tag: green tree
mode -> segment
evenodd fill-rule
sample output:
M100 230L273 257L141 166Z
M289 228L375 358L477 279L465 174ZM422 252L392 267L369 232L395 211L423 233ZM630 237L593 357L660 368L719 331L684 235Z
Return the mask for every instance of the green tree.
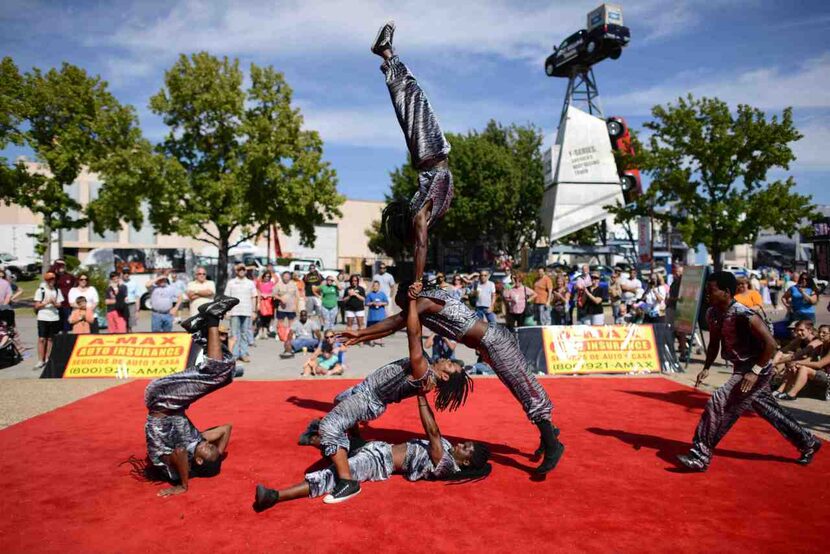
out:
M451 146L450 165L453 175L455 194L451 208L442 221L430 234L431 248L449 242L460 243L467 253L475 243L484 242L494 248L517 256L523 246L535 244L541 231L538 213L544 190L544 172L541 152L542 134L533 126L503 125L491 120L482 132L472 131L466 134L447 134ZM410 199L418 188L418 174L409 161L391 173L392 186L386 200ZM396 244L388 245L379 234L379 226L375 225L367 233L372 251L397 257L406 251Z
M274 223L286 231L297 230L305 244L314 244L314 226L336 215L344 199L336 192L336 174L322 158L322 141L316 131L302 129L303 119L299 109L291 106L292 92L282 74L269 67L250 66L250 87L243 89L243 76L238 60L220 59L201 51L189 57L182 55L165 74L164 87L150 99L150 107L171 130L157 150L166 158L145 157L149 178L146 188L151 196L150 219L161 232L189 235L216 247L219 251L218 286L223 287L226 279L229 248L260 234Z
M789 145L803 137L793 125L791 107L769 118L760 110L747 105L739 105L734 114L722 100L709 98L697 99L690 95L673 104L652 108L654 120L643 124L651 133L646 144L636 144L637 155L623 159L624 166L637 166L652 178L648 190L629 206L608 206L618 221L628 221L639 216L653 215L656 220L670 221L690 245L704 244L711 255L716 269L720 269L722 254L737 245L754 241L761 229L771 229L788 235L798 229L801 221L814 215L811 196L794 193L795 182L792 177L768 182L768 173L777 168L786 170L795 157Z
M0 147L10 142L29 148L45 167L45 172L30 173L21 163L10 166L6 160L0 160L0 201L22 206L41 216L43 231L40 235L44 269L50 265L52 231L83 227L88 220L79 202L68 195L65 188L74 182L85 167L94 171L108 167L110 157L116 152L130 152L141 137L132 107L121 105L108 90L107 83L96 76L90 76L83 69L67 63L44 72L36 68L21 76L11 58L4 58L0 68ZM120 213L129 220L135 201L131 199L120 207ZM98 228L116 229L120 227L120 219L116 219ZM103 183L102 188L107 189L109 184Z

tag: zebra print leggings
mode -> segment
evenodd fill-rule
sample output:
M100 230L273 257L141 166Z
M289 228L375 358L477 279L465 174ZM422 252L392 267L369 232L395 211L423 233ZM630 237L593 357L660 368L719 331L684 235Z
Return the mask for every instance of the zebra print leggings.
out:
M707 465L711 462L714 449L746 409L752 407L756 413L778 430L784 437L801 451L807 450L815 444L816 439L797 422L788 410L781 407L771 393L769 383L772 376L772 372L759 376L753 389L747 395L741 392L739 387L745 373L735 372L726 383L715 391L707 403L694 436L691 454Z
M553 407L551 400L535 376L528 371L527 361L519 348L517 339L508 329L498 323L490 323L481 343L480 352L501 381L505 384L512 394L521 404L529 420L534 423L551 419L551 414Z
M320 446L322 453L327 456L333 456L340 447L348 453L350 444L347 432L360 421L369 421L379 418L386 410L386 405L382 402L366 386L356 385L339 394L335 400L336 405L321 421L319 426Z
M395 56L383 63L381 70L384 74L396 115L404 135L411 157L413 167L419 169L419 188L410 202L410 212L414 215L419 212L428 201L432 200L432 209L428 220L430 228L441 219L449 208L453 197L453 185L451 173L446 166L438 164L446 159L450 151L450 146L443 134L434 112L426 96L415 78L399 57Z
M171 374L153 381L145 388L145 404L149 411L160 410L179 411L187 409L192 403L210 393L231 383L234 376L235 362L232 358L219 361L206 357L199 364L189 367L181 372Z
M357 451L348 461L352 479L360 482L371 481L382 481L390 478L394 469L392 457L392 445L384 442L374 441L368 443ZM331 466L322 470L306 474L305 479L309 486L309 497L317 497L330 492L334 489L337 478L334 468Z

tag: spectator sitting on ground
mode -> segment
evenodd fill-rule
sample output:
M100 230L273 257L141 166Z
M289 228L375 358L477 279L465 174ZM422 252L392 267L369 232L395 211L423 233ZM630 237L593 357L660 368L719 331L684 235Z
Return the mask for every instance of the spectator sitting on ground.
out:
M343 369L338 360L338 357L334 351L331 343L327 341L322 341L320 345L315 351L310 359L303 366L302 376L323 375L343 375Z
M780 373L785 364L795 359L799 359L805 357L810 346L816 340L813 323L810 319L797 322L793 330L794 338L790 341L775 354L772 360L774 366L777 373Z
M81 296L77 296L74 303L75 307L68 318L72 329L71 334L87 334L91 333L92 327L95 317L91 308L89 308L85 297Z
M430 357L433 364L440 359L448 359L453 361L457 360L455 353L457 343L439 335L432 333L431 334L424 336L424 350L426 351L431 349L431 355Z
M799 393L809 381L813 381L825 387L825 399L830 398L830 380L828 380L828 371L830 371L830 325L821 325L819 329L818 338L821 342L820 346L814 349L812 358L799 361L788 365L788 371L784 381L777 391L773 394L777 399L788 401L795 400Z
M306 310L302 310L298 319L292 323L288 336L284 344L285 349L280 357L287 358L293 357L295 353L304 349L308 350L312 350L317 348L320 342L320 326L319 322L308 318L308 314Z
M336 336L333 330L327 330L324 334L324 341L328 342L332 345L333 351L338 358L338 362L342 367L344 371L348 369L345 363L345 353L347 349L342 343L336 340Z

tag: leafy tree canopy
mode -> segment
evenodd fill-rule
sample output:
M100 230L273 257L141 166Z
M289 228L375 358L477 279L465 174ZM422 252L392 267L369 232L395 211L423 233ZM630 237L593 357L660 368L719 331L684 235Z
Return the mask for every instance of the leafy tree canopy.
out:
M449 163L453 174L455 194L452 206L442 221L430 234L430 242L450 241L470 245L484 241L496 249L515 254L525 245L534 245L540 232L538 213L544 190L544 174L541 151L542 135L534 126L502 125L491 119L483 131L471 131L465 134L447 134L452 147ZM387 200L408 200L418 188L418 172L409 162L391 173L392 187ZM400 247L385 245L377 225L367 231L373 251L395 257L401 254Z
M720 268L722 254L737 245L754 241L761 229L772 229L779 233L790 234L798 228L802 220L814 216L811 196L794 193L794 178L768 181L769 172L776 169L786 170L795 158L790 145L803 137L793 125L791 108L769 118L760 109L740 104L734 114L726 103L716 98L695 98L690 95L672 104L652 108L654 120L643 124L651 133L646 144L636 144L637 155L623 160L624 165L637 167L649 174L651 181L647 192L630 205L608 207L616 216L618 222L653 213L656 219L671 221L690 245L704 244L713 258L716 268ZM654 207L668 207L672 209L655 212Z

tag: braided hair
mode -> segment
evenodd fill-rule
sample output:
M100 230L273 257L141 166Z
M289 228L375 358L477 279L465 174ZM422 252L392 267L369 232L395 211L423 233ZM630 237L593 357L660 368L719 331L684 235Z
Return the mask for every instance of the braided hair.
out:
M462 467L460 471L447 476L445 480L452 481L462 481L479 480L488 476L492 470L492 466L488 461L490 457L490 449L486 444L478 442L473 442L474 447L471 459L469 465Z
M437 410L442 411L447 410L454 411L465 404L468 396L473 390L473 381L467 372L463 370L455 373L451 373L446 381L439 379L437 381L435 391L435 406Z
M382 213L381 230L388 246L393 246L396 242L406 244L412 243L412 231L411 216L408 201L402 200L389 201Z

